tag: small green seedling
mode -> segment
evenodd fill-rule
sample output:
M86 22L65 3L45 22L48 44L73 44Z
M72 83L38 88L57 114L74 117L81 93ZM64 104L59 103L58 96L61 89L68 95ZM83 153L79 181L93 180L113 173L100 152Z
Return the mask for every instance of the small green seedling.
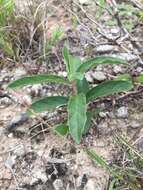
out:
M14 89L28 85L33 85L33 84L53 82L54 83L60 83L68 86L72 88L72 92L68 97L62 96L52 96L43 98L37 101L32 103L32 104L28 109L28 113L32 114L33 113L37 113L47 111L51 111L59 107L66 106L68 114L67 122L63 124L59 124L56 128L57 132L64 135L68 132L72 137L78 144L81 142L82 136L86 133L90 126L92 117L94 114L90 111L88 111L88 104L98 98L107 96L122 92L128 91L132 89L133 87L132 81L129 80L117 79L104 82L94 87L91 87L85 77L85 73L90 69L95 67L100 64L127 64L122 60L117 58L106 56L98 56L89 60L83 62L77 57L72 56L66 46L63 50L63 54L65 65L66 63L67 79L61 76L46 74L42 74L30 76L27 76L10 83L7 87Z
M109 164L106 160L96 153L95 151L88 148L86 151L92 161L97 165L98 165L103 168L109 173L110 177L109 185L108 190L117 190L121 189L140 190L142 189L142 183L140 173L143 168L143 155L134 147L129 143L130 141L124 136L117 134L113 134L115 142L116 142L116 146L122 150L122 156L125 155L124 160L126 161L126 165L125 165L121 162L118 163L117 160ZM125 153L126 151L126 155Z
M55 47L57 43L61 40L64 34L64 33L61 27L60 26L56 26L52 31L50 39L47 40L46 45L46 52L47 52L53 48L51 47Z
M12 46L11 38L10 34L11 36L10 28L12 24L13 23L15 18L14 13L14 1L12 0L0 0L0 49L4 49L3 50L5 54L10 56L13 57L14 55L13 49Z

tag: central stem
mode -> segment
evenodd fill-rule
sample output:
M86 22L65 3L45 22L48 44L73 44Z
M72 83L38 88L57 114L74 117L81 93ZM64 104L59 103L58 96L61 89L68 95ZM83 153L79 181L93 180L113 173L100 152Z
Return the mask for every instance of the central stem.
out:
M78 92L77 89L76 80L75 80L73 81L72 82L72 87L74 96L75 94L76 96Z

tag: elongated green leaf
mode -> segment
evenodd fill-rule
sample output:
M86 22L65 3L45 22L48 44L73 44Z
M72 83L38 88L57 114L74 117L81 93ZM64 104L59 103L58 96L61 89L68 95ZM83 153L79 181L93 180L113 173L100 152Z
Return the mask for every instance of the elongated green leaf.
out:
M121 74L123 75L119 75L114 79L117 80L130 81L132 81L132 78L130 74Z
M93 113L91 112L87 112L86 116L87 114L87 119L84 127L84 131L83 134L86 134L89 130L91 126L91 120L93 116Z
M76 84L77 86L78 93L82 93L82 91L85 95L89 90L89 84L84 76L83 80L77 80Z
M70 55L70 61L69 59L70 66L70 70L71 74L77 73L76 72L77 70L82 63L79 57L75 57Z
M117 58L106 56L97 56L97 57L86 61L79 67L77 71L80 72L82 72L83 73L92 68L95 67L100 64L126 64L126 62L124 60Z
M69 65L70 59L70 55L69 51L67 47L64 47L63 49L63 53L64 61L66 65L67 74L68 73L70 73L70 63Z
M115 190L114 185L118 182L118 178L117 180L116 178L112 180L109 186L109 190Z
M61 136L65 136L69 131L69 126L68 128L67 124L62 123L62 124L57 125L54 130L57 134Z
M68 77L69 81L79 80L83 80L84 75L83 74L79 72L74 72L76 73L69 74Z
M104 82L95 87L90 90L89 91L87 94L87 100L88 102L94 99L101 97L112 95L116 93L118 93L128 91L132 89L133 87L133 86L132 82L128 81L124 81L122 80L118 81L114 80L115 81L110 81Z
M138 77L134 77L134 81L136 82L143 83L143 74L139 75Z
M80 59L81 58L76 57L71 55L69 51L65 46L63 49L63 54L65 62L68 75L68 79L71 81L75 80L76 79L82 79L83 77L83 73L82 75L79 71L78 73L77 70L82 63Z
M108 164L102 157L95 153L97 152L94 151L89 149L85 150L87 151L87 153L93 161L97 163L102 167L106 169L109 169L110 171L110 168Z
M7 86L10 88L16 88L23 87L27 85L32 85L42 83L54 82L55 83L60 83L64 84L69 85L69 81L64 78L64 77L53 75L43 74L39 74L41 75L36 75L24 77L16 80L12 82Z
M108 171L114 176L118 178L120 180L122 180L122 176L119 175L116 169L116 166L109 166L109 165L105 159L104 159L100 156L94 151L90 149L86 149L86 151L89 156L94 162L98 164L102 167Z
M99 0L99 6L100 4L99 9L99 16L101 16L104 10L105 6L105 0Z
M68 98L67 97L59 96L54 96L50 97L46 97L36 101L32 104L28 110L28 114L29 112L30 114L42 112L56 109L56 108L67 104L68 100Z
M87 114L87 119L84 127L84 131L83 134L86 134L89 130L91 126L93 116L95 118L96 118L101 110L99 109L95 109L97 110L91 111L93 112L89 111L85 114Z
M86 97L83 93L73 96L69 99L68 106L68 121L69 131L74 140L79 144L81 140L83 132L84 132L84 127L87 119L86 112Z

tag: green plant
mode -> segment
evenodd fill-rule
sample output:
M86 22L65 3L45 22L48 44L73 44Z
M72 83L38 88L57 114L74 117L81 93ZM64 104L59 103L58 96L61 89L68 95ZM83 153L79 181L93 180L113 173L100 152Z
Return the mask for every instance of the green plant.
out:
M76 143L80 143L83 134L85 134L89 128L93 114L88 108L88 104L92 101L98 98L107 96L126 91L131 90L133 87L132 81L128 80L120 79L112 80L104 82L92 88L91 88L84 75L86 71L100 64L127 64L123 60L116 58L105 56L98 56L92 59L83 62L77 57L72 56L66 46L63 50L63 54L65 65L66 63L67 79L61 76L45 74L29 76L27 76L10 83L7 87L14 89L28 85L31 85L39 83L46 83L50 82L59 83L66 85L72 88L72 91L69 97L59 96L46 97L32 103L32 104L28 109L28 113L30 114L42 112L56 109L58 107L67 106L67 110L68 114L67 122L56 127L57 132L64 135L68 131L72 137L76 142Z
M139 11L137 14L138 17L140 21L143 21L143 11Z
M47 39L46 46L46 52L47 52L58 43L61 39L63 35L63 32L61 28L59 27L61 26L56 26L52 31L50 38L51 39Z
M99 0L99 15L101 16L104 11L105 7L105 2L106 4L105 0Z
M13 56L14 52L13 51L12 44L10 36L11 25L13 24L15 18L14 13L14 4L13 0L0 0L0 48L3 49L4 53L10 56Z

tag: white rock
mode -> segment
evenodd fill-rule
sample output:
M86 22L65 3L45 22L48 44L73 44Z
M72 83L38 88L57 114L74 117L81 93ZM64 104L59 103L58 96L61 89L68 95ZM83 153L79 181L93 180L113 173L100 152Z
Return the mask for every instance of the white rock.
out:
M117 65L115 65L113 69L113 70L116 74L122 72L122 70L121 66Z
M12 156L6 160L5 163L4 163L7 168L11 169L14 165L16 161L16 156Z
M127 61L134 61L138 59L139 58L135 55L130 53L121 53L115 56L122 59L123 59Z
M106 79L106 77L104 73L100 71L96 71L98 72L93 72L92 74L93 78L99 81L102 81Z
M140 73L143 71L143 68L141 67L137 67L136 70L139 74Z
M59 73L60 77L62 74L63 77L67 77L67 72L63 71L64 72L60 71Z
M15 79L20 78L22 76L26 75L27 74L25 69L22 67L18 67L20 68L16 68L15 73L14 72Z
M15 149L14 151L13 151L16 156L21 156L21 157L25 155L26 152L25 147L23 144L19 144Z
M63 190L63 183L61 179L56 179L53 183L53 185L55 189L56 190Z
M127 118L128 116L128 108L124 106L120 107L117 111L116 116L120 118Z
M101 186L97 184L95 179L89 179L84 189L85 190L102 190L102 187Z
M86 78L88 82L93 82L93 78L90 72L87 72L85 75Z
M108 114L110 112L99 112L99 116L103 118L105 118Z
M13 133L9 133L8 136L9 138L13 138Z
M114 35L117 35L120 31L120 29L118 28L111 28L110 32Z
M115 51L116 50L117 52L117 48L115 46L111 45L107 45L109 44L105 45L101 45L96 48L96 52L98 53L102 53L109 52L114 50Z
M96 70L97 71L102 71L103 69L102 65L97 65Z
M90 0L79 0L80 5L81 4L85 4L87 5L91 4L92 1Z
M10 105L11 104L11 100L9 98L5 97L1 99L0 100L0 105Z
M38 169L34 171L33 172L33 177L30 183L32 185L38 181L39 179L44 183L46 183L47 179L47 177L45 173L39 169Z

